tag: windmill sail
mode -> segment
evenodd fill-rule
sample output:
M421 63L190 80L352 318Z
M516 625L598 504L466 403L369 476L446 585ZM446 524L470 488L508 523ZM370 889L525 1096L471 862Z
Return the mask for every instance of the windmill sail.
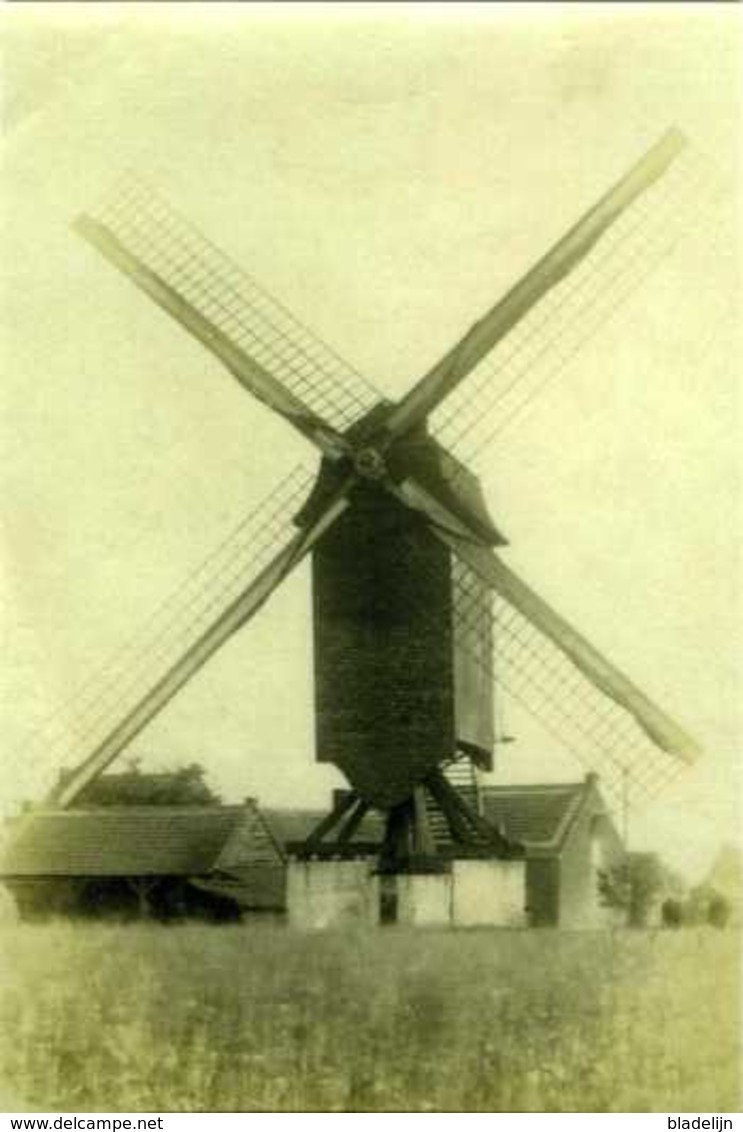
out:
M422 490L411 477L392 489L399 499L426 516L433 532L474 574L480 582L488 586L544 638L552 643L590 683L634 720L656 747L684 763L692 763L701 754L695 741L622 672L508 567L493 551L468 532L462 533L462 524L452 518L433 495Z
M305 436L316 444L327 458L337 459L346 453L346 446L341 436L243 349L160 275L125 247L107 226L83 214L76 223L77 231L114 264L218 358L235 377L257 398L286 419Z
M696 742L636 685L494 554L465 542L445 531L437 533L476 574L489 584L498 596L516 610L544 636L548 639L606 696L612 699L635 719L651 740L661 749L686 763L694 762L702 754Z
M647 696L494 555L474 556L459 546L454 569L458 634L485 677L489 676L590 769L599 770L608 789L618 792L626 787L625 775L631 772L633 793L651 793L665 783L682 765L691 763L702 753L694 740ZM494 600L491 614L485 615L482 604L482 584L486 573ZM492 643L492 654L487 652L488 643Z
M389 416L386 424L391 437L401 435L429 415L512 328L516 326L535 305L588 255L594 246L622 213L647 189L663 175L686 143L679 131L672 130L667 133L626 175L583 216L488 313L478 320L459 342L410 390Z
M425 434L425 423L505 337L516 338L534 312L554 298L559 313L568 278L592 263L597 245L606 248L619 225L676 160L685 142L672 130L535 265L396 406L380 405L377 392L150 191L136 185L94 216L84 215L76 226L88 240L228 367L243 385L312 440L324 456L319 485L299 532L272 548L272 554L193 639L105 733L56 798L65 805L110 762L222 643L260 608L283 579L351 505L350 520L338 524L316 559L334 584L328 588L356 599L346 584L335 586L335 566L352 578L360 554L369 560L371 540L387 543L386 527L416 530L420 548L440 564L442 633L448 659L454 641L454 691L477 684L479 707L490 699L460 655L468 646L490 690L493 658L490 637L489 591L496 596L496 644L514 642L518 691L534 706L553 705L558 715L580 719L579 729L612 760L619 744L628 757L624 725L629 720L649 748L688 763L698 754L697 746L675 722L487 548L504 541L484 510L477 492L466 499L446 471L453 458ZM405 702L392 712L398 682L411 677L411 687L433 703L443 702L428 667L439 670L436 653L422 645L405 654L382 703L366 713L363 730L369 741L348 768L349 743L334 747L336 715L351 718L344 705L323 713L334 724L324 745L364 798L382 806L402 804L429 764L451 756L456 740L486 754L492 741L479 709L437 721L431 712L408 711ZM397 574L405 574L393 620L402 637L411 636L406 610L410 578L400 567L397 544L389 546L367 588L372 596ZM571 678L599 698L598 721L589 724L585 705L572 717L566 683L551 686L556 656L569 667ZM369 648L341 652L335 646L347 629L347 611L341 609L327 653L343 663L369 657ZM383 718L392 734L382 746L394 755L384 783L373 732ZM407 741L412 721L425 720L436 731L417 744ZM368 500L371 527L362 537L354 524L363 500ZM470 573L469 595L450 591L458 569ZM348 673L333 671L323 686L334 693ZM412 634L419 645L426 637L422 622ZM415 573L414 590L425 589L423 574ZM398 512L389 495L405 505L407 518ZM528 655L541 658L536 668L524 656ZM450 550L459 563L449 571ZM467 602L476 612L466 621Z
M343 430L380 399L380 394L362 375L302 323L178 213L161 194L137 178L124 177L109 198L78 222L78 228L106 254L137 282L137 266L157 279L196 314L189 331L201 320L214 329L218 344L227 339L232 349L250 358L262 374L270 393L294 409L300 404L307 413L328 422L333 430ZM176 300L169 312L179 318Z
M537 396L555 380L607 323L611 322L651 276L683 244L695 238L709 240L726 193L712 171L695 151L687 149L674 160L668 171L620 214L602 237L572 269L552 286L481 360L433 411L428 421L432 434L454 454L469 464L521 417Z
M239 629L243 627L348 506L343 484L310 526L293 535L290 523L308 486L309 477L301 468L285 480L280 488L238 528L239 538L232 538L194 577L174 608L163 607L168 616L154 619L153 630L134 640L135 649L124 647L121 658L104 671L105 681L94 682L81 698L71 740L67 739L65 749L53 752L59 759L87 750L87 755L53 792L52 801L68 806L88 783L105 769L209 659Z

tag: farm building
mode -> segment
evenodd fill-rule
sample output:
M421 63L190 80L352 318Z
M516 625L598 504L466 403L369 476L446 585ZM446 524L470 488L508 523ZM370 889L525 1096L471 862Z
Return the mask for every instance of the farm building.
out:
M621 859L624 854L622 842L601 795L596 776L589 774L584 781L576 784L548 784L529 786L491 786L480 791L484 816L501 827L508 836L523 843L526 849L526 898L529 921L533 926L557 926L574 928L606 926L613 922L613 915L599 900L598 873Z
M483 923L473 902L487 912L492 869L503 869L503 862L457 860L457 851L442 823L434 824L437 847L448 860L448 878L398 878L390 915L389 879L376 876L376 864L383 833L382 816L370 812L359 826L342 861L306 862L295 860L296 851L325 815L325 811L259 808L252 799L240 806L110 806L97 809L30 811L12 823L0 867L0 875L13 894L22 913L149 915L164 919L187 915L233 919L246 912L286 912L288 885L292 901L298 900L298 877L309 868L317 876L333 874L331 899L355 918L431 922L452 921L450 909L440 909L441 901L460 904L454 923ZM518 861L518 887L510 882L511 922L536 926L591 927L609 922L609 912L600 904L596 874L623 854L621 842L602 799L595 776L589 775L582 783L482 787L478 793L482 815L525 848L525 861Z
M615 913L603 905L599 895L598 873L623 858L625 848L600 792L597 776L590 774L580 783L564 784L481 786L468 799L492 825L525 848L525 861L512 864L521 868L523 879L515 895L511 880L509 901L519 900L518 915L511 915L509 923L576 928L605 927L615 922ZM503 883L502 874L489 880L478 873L496 868L496 862L456 861L457 852L439 815L431 815L438 852L449 857L453 878L441 897L432 895L436 882L431 878L420 880L420 888L429 890L416 898L429 905L428 914L435 920L438 911L432 902L443 899L454 905L454 922L470 925L488 921L489 885ZM342 897L357 915L366 915L367 889L382 834L382 821L367 817L352 841L359 847L354 859L346 862ZM324 813L301 810L265 810L265 816L278 841L290 848L302 842L322 819ZM469 889L473 895L463 896L457 911L457 881L461 892ZM383 880L377 897L384 905L386 888ZM483 920L471 901L480 901ZM348 889L356 887L356 901Z
M29 917L54 913L77 915L150 915L164 920L190 914L210 919L235 919L244 911L280 911L284 903L284 857L254 802L238 806L112 806L95 809L30 811L9 823L0 874L13 895L21 914Z

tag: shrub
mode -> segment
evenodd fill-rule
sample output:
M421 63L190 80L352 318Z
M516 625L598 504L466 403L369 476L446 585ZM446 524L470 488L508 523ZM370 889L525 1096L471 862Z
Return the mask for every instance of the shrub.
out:
M671 928L678 928L682 926L684 922L684 907L682 902L676 898L668 898L661 904L661 916L664 927Z
M713 926L719 928L724 928L728 923L730 916L730 902L723 896L719 894L715 894L711 899L709 903L707 913L708 923Z

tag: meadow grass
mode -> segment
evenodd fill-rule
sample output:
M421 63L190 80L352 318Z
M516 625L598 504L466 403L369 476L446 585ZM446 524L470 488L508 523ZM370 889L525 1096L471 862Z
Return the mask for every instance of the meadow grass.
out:
M354 933L301 934L257 921L231 927L57 924L1 928L0 1075L15 1109L62 1111L640 1111L705 1112L735 1111L738 1103L738 933L731 931L606 932L408 931L396 928Z

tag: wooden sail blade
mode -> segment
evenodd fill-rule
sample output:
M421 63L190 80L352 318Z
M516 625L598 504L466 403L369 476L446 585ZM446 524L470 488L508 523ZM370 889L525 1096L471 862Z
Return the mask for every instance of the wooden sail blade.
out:
M491 551L461 539L440 526L435 532L463 562L493 589L496 595L556 648L588 682L632 718L656 747L686 764L694 762L701 754L701 748L691 736L633 682Z
M484 684L490 683L499 702L509 701L513 709L510 724L518 736L524 715L532 718L551 742L556 742L555 756L580 762L585 769L600 776L603 789L618 812L628 805L642 804L668 786L687 765L657 745L631 714L589 680L570 658L514 606L490 589L490 602L484 605L482 577L457 557L452 563L454 590L454 627L460 649L465 653L474 671L479 671ZM510 736L499 741L515 741Z
M633 334L634 314L643 295L652 299L651 278L657 274L688 276L692 288L696 258L701 252L724 255L730 236L731 191L703 155L688 147L659 182L627 208L583 261L529 311L432 414L427 423L431 434L469 467L531 411L544 392L563 374L567 375L605 328L614 326L613 337L622 328ZM647 321L643 334L664 333L659 321L656 329ZM656 311L646 310L647 320L662 318L662 305ZM673 340L679 329L671 324L665 328ZM718 317L724 320L724 307Z
M453 552L454 604L454 634L460 659L468 656L467 681L472 687L472 666L482 674L475 679L483 696L483 682L496 680L573 753L592 769L603 768L617 783L631 767L635 787L640 783L645 791L663 784L680 765L693 763L703 753L694 739L644 692L521 579L479 537L460 517L449 510L440 499L409 476L400 484L385 479L384 485L397 499L426 518L434 535ZM514 661L504 677L501 650L505 647ZM494 622L483 586L493 595L497 612ZM471 579L466 593L458 581L463 570Z
M466 515L443 502L440 497L426 488L414 476L408 476L399 483L387 479L384 484L392 494L412 510L417 511L426 517L437 532L444 531L460 541L480 545L481 537L469 523Z
M230 517L230 521L218 524L220 537L204 554L185 563L155 608L150 608L115 649L107 653L81 683L69 688L67 699L38 723L33 733L25 737L19 757L36 781L28 786L33 794L46 793L52 784L41 781L47 771L77 763L81 752L93 750L124 715L156 683L162 673L197 640L198 636L252 581L296 531L296 516L310 491L315 475L301 464L292 469L259 504Z
M92 216L111 232L129 250L184 297L196 309L314 413L342 433L381 399L381 395L358 370L300 321L250 275L192 225L160 192L139 178L129 175L121 178L107 198L92 210Z
M88 783L104 771L110 764L226 641L258 612L289 573L295 569L306 555L347 508L350 481L342 485L313 523L293 537L227 607L126 713L77 767L52 793L50 801L59 806L69 806Z
M388 416L385 427L392 439L405 433L428 417L480 362L528 313L538 302L582 261L623 212L662 176L684 147L685 141L678 131L672 130L662 137L627 174L586 213L485 316L475 323L465 335L408 393Z
M347 447L340 435L208 318L182 294L123 244L106 225L86 215L81 215L75 223L76 230L178 322L195 338L214 354L248 391L288 421L319 448L326 457L337 460L346 453Z

